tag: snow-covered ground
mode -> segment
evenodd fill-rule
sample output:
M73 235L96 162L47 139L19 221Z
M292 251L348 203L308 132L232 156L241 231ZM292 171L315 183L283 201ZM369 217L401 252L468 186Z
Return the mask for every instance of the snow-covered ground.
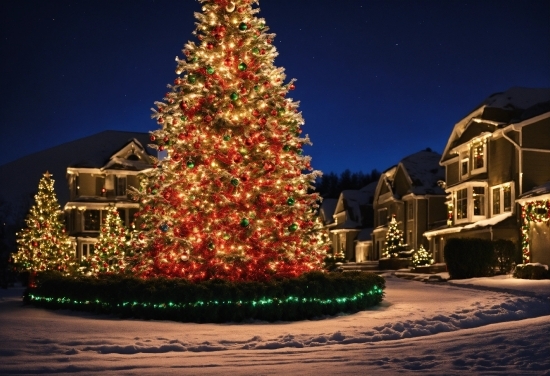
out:
M155 321L121 320L116 318L66 311L50 311L22 305L19 296L23 289L14 288L0 291L0 374L128 374L151 375L163 374L260 375L268 374L333 375L365 374L386 375L417 373L425 375L461 375L465 373L491 375L550 375L550 281L520 281L509 278L474 279L465 281L430 284L388 276L386 296L381 305L370 310L354 314L309 321L268 323L264 322L217 324L197 324Z

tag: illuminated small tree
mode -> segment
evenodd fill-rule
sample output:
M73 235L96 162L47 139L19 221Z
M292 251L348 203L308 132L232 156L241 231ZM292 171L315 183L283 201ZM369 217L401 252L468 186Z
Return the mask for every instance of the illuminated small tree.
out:
M69 238L65 231L62 214L54 189L54 182L50 173L46 172L39 182L38 192L35 196L35 203L31 208L25 220L26 226L17 235L18 251L14 257L14 261L20 269L33 272L53 270L69 273L75 264L74 257L74 251Z
M126 264L126 256L127 243L130 236L127 228L123 224L116 207L112 206L107 209L107 214L105 219L101 226L98 242L95 244L94 253L83 261L84 272L93 274L102 273L119 273L125 270Z
M425 248L424 248L422 244L419 249L413 254L413 258L412 261L414 266L416 267L421 266L428 266L434 263L434 260Z
M406 245L403 242L403 232L398 229L396 220L394 215L391 220L389 226L388 231L386 235L385 241L385 245L383 257L385 258L394 257L398 257L398 253L404 249Z
M162 128L153 132L151 138L157 148L167 152L167 156L143 181L142 191L137 195L141 204L140 219L143 224L140 235L144 250L142 262L135 270L143 276L161 276L178 277L196 281L218 278L233 280L268 280L274 276L294 277L308 271L321 269L325 250L320 233L323 225L315 217L319 196L307 193L320 173L312 170L309 157L303 155L303 146L311 143L308 136L301 136L303 121L296 102L286 96L294 87L293 81L285 82L284 69L273 66L277 52L273 45L274 35L269 33L264 20L254 16L260 10L253 7L255 0L201 0L203 13L196 14L198 21L196 33L199 43L189 42L184 49L185 60L178 59L177 77L162 102L157 102L154 117Z

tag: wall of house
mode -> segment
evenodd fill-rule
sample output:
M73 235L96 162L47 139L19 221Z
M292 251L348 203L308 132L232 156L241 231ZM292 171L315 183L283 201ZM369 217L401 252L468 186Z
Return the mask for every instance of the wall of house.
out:
M402 169L400 168L399 168L396 173L394 179L394 193L399 197L405 196L410 188L410 185Z
M523 151L523 192L529 191L535 187L541 185L550 180L550 153Z
M451 186L457 184L459 181L459 162L457 161L446 166L446 182L447 186Z
M527 148L550 149L550 118L547 118L532 124L527 125L523 127L522 134L522 146Z
M427 230L428 216L429 210L428 206L429 202L428 199L424 199L420 200L415 200L417 205L416 212L416 217L415 219L417 224L416 228L415 239L415 243L413 249L418 250L421 245L427 246L427 242L428 241L424 242L425 238L423 237L423 233Z
M443 196L432 196L428 198L428 212L427 229L425 230L430 230L436 227L446 224L447 216L447 212L446 197L442 195Z
M133 187L137 189L139 189L140 184L139 183L139 179L137 175L128 175L127 178L127 184L128 188Z
M488 181L489 187L511 181L512 180L517 177L518 173L515 168L516 164L516 156L515 147L503 137L495 140L491 140L488 144Z
M461 136L452 145L455 146L461 145L471 140L479 135L484 132L493 132L494 126L482 123L478 123L472 122L467 128Z
M79 186L78 193L79 196L96 196L96 177L91 174L85 173L81 173L78 177Z
M530 242L531 262L545 264L550 266L550 222L532 223L530 226L530 233L529 231Z

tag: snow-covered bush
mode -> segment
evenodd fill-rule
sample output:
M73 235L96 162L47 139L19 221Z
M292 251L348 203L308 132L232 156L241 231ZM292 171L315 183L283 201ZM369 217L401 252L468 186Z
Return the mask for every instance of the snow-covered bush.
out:
M537 263L530 263L526 264L518 264L515 269L513 273L513 277L520 279L550 279L550 274L548 265Z

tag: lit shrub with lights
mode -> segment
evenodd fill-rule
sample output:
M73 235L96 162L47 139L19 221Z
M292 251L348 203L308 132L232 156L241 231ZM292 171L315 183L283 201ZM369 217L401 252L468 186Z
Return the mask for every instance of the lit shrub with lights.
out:
M342 312L353 313L375 305L381 302L384 296L385 280L380 276L370 273L353 272L345 273L331 273L313 272L304 274L298 278L275 279L268 282L213 280L198 283L182 279L171 279L165 278L143 279L118 275L104 275L97 277L68 277L52 273L39 275L37 286L26 291L25 302L41 307L52 309L67 309L92 312L144 319L169 320L188 322L238 322L247 320L290 321L309 319Z
M419 249L414 253L412 258L412 262L415 267L420 267L432 265L434 261L429 252L421 245Z

